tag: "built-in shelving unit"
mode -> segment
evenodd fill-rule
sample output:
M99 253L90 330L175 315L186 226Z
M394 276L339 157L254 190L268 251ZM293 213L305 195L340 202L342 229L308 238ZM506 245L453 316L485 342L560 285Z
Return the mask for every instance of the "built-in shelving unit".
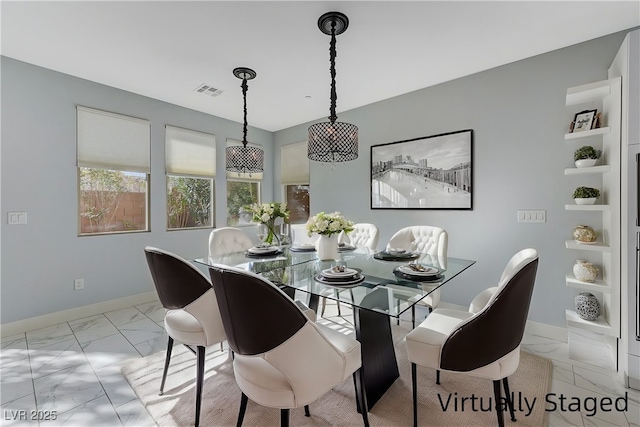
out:
M602 176L600 204L588 205L566 204L564 209L571 212L591 212L593 216L593 227L598 234L598 240L592 244L585 244L570 240L565 240L565 247L570 250L592 253L591 257L600 257L601 261L597 263L602 277L594 282L584 282L577 279L571 273L565 276L565 285L579 292L591 292L597 297L601 305L601 314L596 321L583 320L574 310L566 310L565 315L569 336L569 354L571 358L590 363L593 358L583 349L598 347L608 353L610 360L608 366L602 366L614 369L617 356L616 340L620 335L620 191L620 166L621 84L620 77L567 89L566 104L573 113L586 109L596 109L603 114L600 128L565 134L564 138L567 143L576 145L588 139L590 144L602 144L602 157L600 165L586 168L568 168L564 170L564 175L569 177L578 187L581 176L598 174ZM587 221L583 225L591 225ZM598 230L600 222L603 226Z

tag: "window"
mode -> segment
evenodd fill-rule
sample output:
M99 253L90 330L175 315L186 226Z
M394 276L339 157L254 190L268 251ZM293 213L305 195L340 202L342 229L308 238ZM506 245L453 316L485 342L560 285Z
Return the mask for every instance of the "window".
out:
M150 168L150 126L148 121L98 110L77 106L77 155L79 199L78 208L79 235L88 235L137 231L148 231L148 188Z
M304 223L308 220L310 214L309 195L309 161L307 157L307 142L295 143L297 144L286 145L281 147L281 182L284 187L284 193L285 201L290 212L289 222L293 224Z
M263 178L263 173L257 173L247 174L231 172L227 172L227 226L239 226L253 224L251 213L243 211L243 207L254 203L261 203L261 189L260 185ZM227 146L243 145L240 141L228 139ZM258 145L252 144L247 144L250 146L260 147Z
M215 136L213 135L166 125L165 149L167 180L167 229L172 230L191 228L213 228L213 186L216 168Z
M253 223L252 218L252 213L243 211L243 207L256 203L260 203L260 182L256 181L245 181L233 180L227 179L227 225L230 226L248 225Z

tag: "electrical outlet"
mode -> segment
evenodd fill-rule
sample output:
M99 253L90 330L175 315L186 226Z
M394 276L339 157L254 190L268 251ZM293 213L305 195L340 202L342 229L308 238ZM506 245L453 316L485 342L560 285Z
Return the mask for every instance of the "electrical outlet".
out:
M75 279L74 282L74 290L80 290L84 289L84 279L80 278L81 279Z

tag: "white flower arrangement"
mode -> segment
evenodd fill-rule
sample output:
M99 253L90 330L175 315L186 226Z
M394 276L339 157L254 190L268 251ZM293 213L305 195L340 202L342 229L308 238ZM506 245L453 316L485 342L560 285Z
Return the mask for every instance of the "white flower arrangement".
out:
M289 212L285 203L274 202L270 203L265 203L261 204L255 203L247 208L252 212L254 222L267 224L275 221L275 219L280 217L286 219L289 217Z
M320 212L308 220L306 227L309 236L315 233L322 235L330 235L342 232L343 231L347 233L353 230L353 222L346 220L339 211L331 213Z

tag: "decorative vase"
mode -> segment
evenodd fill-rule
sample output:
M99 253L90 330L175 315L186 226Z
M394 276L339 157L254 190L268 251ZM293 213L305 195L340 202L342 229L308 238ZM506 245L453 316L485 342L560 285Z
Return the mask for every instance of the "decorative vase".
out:
M575 305L576 311L579 317L585 320L593 321L597 319L600 315L600 306L599 302L596 297L592 294L588 292L584 292L575 297Z
M581 281L588 282L594 282L599 272L599 269L591 263L587 261L583 260L576 260L576 261L573 267L573 273L575 278Z
M275 218L264 223L267 227L267 235L265 238L264 242L269 244L273 244L276 236L275 233Z
M573 233L573 237L575 241L583 243L590 243L595 242L597 237L595 231L591 227L584 225L579 225L574 228Z
M320 235L320 236L316 244L318 257L321 260L333 260L338 259L338 234L332 234L330 235Z

